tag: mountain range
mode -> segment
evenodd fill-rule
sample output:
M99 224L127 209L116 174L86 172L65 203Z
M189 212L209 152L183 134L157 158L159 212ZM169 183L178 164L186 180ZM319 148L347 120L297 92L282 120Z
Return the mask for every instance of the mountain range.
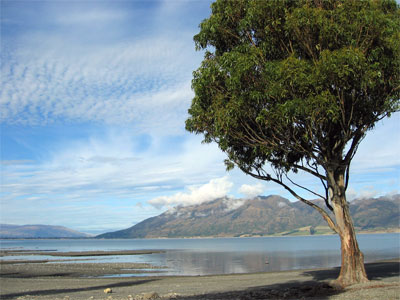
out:
M0 224L0 238L79 238L90 237L90 235L73 230L62 226L40 225L20 225Z
M306 234L325 234L332 233L320 215L316 210L301 202L291 202L287 199L273 195L265 197L261 196L251 199L242 199L222 198L197 205L175 207L157 216L149 218L127 229L101 234L96 238L167 238L190 237L227 237ZM350 202L350 210L357 231L398 230L400 221L399 209L400 205L400 195L391 196L369 199L360 199ZM313 202L323 207L326 207L322 200L314 200Z

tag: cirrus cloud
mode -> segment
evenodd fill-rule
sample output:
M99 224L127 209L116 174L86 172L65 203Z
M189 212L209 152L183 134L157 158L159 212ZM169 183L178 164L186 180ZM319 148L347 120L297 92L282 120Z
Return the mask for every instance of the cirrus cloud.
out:
M190 87L191 67L188 63L191 51L188 46L162 38L151 40L144 40L129 44L119 44L81 53L78 58L65 52L69 51L55 49L46 51L39 49L40 55L33 50L30 56L14 54L12 59L5 61L1 66L2 80L0 95L1 120L8 124L44 125L63 120L83 122L91 121L118 124L134 123L147 128L151 127L166 131L182 127L186 110L193 95ZM168 120L178 120L175 122L165 122ZM165 116L162 120L158 116Z

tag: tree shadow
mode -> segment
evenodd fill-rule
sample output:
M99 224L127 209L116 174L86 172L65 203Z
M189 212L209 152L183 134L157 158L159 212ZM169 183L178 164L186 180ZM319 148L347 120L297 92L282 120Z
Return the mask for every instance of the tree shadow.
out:
M390 277L399 276L400 274L400 261L383 261L385 262L366 263L365 266L368 278L368 279L373 280L377 280ZM314 280L319 281L328 280L332 280L336 279L339 275L340 271L340 267L324 270L311 270L305 272L301 275L312 276Z
M366 269L367 275L370 280L376 280L385 278L390 277L399 276L400 274L400 262L398 261L394 261L390 262L380 262L370 263L366 264Z
M154 281L156 281L159 279L147 279L149 280L144 280L126 281L122 282L103 285L92 286L86 287L76 288L54 289L42 290L30 291L15 293L5 294L1 295L1 300L11 299L22 296L45 296L61 294L68 293L72 293L88 291L101 290L108 288L125 287L129 286L133 286L143 284Z
M211 293L200 295L179 297L176 299L185 300L202 300L207 299L211 300L234 299L248 300L253 299L292 299L313 298L323 300L327 300L333 295L337 295L345 291L342 289L336 288L328 284L327 281L334 280L339 276L340 267L323 270L311 270L303 272L301 276L311 276L312 280L300 281L291 281L278 284L268 285L250 288L240 291L231 291L219 293ZM377 280L390 277L399 276L400 272L400 262L396 261L386 261L382 262L369 263L365 264L368 277L371 280Z
M231 291L219 293L210 293L201 295L177 297L176 299L183 300L220 300L224 299L228 300L235 299L247 300L254 299L290 299L315 298L321 300L327 300L331 296L341 293L343 291L335 289L326 283L322 282L308 281L292 281L279 284L277 284L255 287L240 291Z

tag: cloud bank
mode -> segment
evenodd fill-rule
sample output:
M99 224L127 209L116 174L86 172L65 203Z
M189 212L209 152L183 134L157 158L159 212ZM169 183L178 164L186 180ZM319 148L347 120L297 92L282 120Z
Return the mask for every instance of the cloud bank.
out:
M245 184L243 184L239 189L239 193L243 194L244 195L248 198L252 198L262 194L264 192L265 188L263 184L261 183L257 183L253 185Z
M229 192L233 186L233 183L229 181L227 177L221 177L223 178L213 179L204 185L198 186L188 186L189 192L185 193L180 192L175 194L171 196L163 196L152 199L147 202L155 207L175 206L178 205L186 206L199 204L217 199L218 198L225 197Z

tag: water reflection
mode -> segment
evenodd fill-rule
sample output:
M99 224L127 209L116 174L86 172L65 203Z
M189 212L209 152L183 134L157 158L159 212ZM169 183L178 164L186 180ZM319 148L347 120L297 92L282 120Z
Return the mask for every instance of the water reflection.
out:
M334 251L328 251L322 254L310 253L288 252L248 252L209 252L187 251L167 251L164 255L164 264L167 268L167 275L200 275L221 274L244 273L250 273L312 268L336 266L340 264L340 256ZM158 261L162 263L163 258Z
M300 269L308 269L332 267L340 266L341 262L340 251L330 250L322 251L296 251L252 252L204 252L187 250L185 251L168 251L156 261L167 268L165 275L200 275L265 272L280 271ZM380 253L375 253L369 251L365 253L365 261L367 262L396 257L396 251L380 251ZM152 261L155 261L153 257Z
M120 263L147 263L163 270L159 275L201 275L262 272L331 267L339 266L341 262L340 253L340 239L336 236L310 236L306 237L280 237L246 238L196 239L167 239L97 240L0 240L0 248L28 249L32 250L57 249L57 251L91 251L140 250L149 249L164 250L166 252L142 255L120 255L100 257L80 257L81 262ZM399 257L400 234L369 234L358 236L360 247L365 256L365 262ZM68 257L28 256L22 252L20 256L4 257L0 259L50 259L72 259ZM132 274L143 276L150 275L147 273L138 274L135 270ZM74 258L71 262L78 262ZM265 263L267 258L269 264Z

